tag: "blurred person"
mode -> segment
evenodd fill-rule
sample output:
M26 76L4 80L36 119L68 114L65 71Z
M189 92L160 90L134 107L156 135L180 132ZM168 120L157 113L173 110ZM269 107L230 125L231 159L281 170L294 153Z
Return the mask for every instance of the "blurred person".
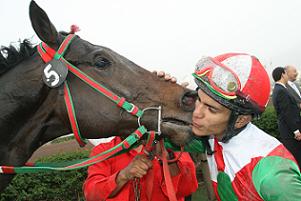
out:
M301 120L298 106L295 99L291 93L287 90L287 84L289 79L288 72L282 67L278 67L273 70L272 74L275 84L272 95L273 104L276 111L278 122L278 126L280 134L280 140L286 147L294 156L298 163L299 167L301 167L301 132L300 134L301 126Z
M145 154L140 154L144 146L141 145L125 153L95 164L88 168L88 176L84 184L84 194L87 201L101 201L105 200L110 201L129 201L136 200L147 201L147 191L150 190L148 185L147 176L150 169L153 169L154 176L153 181L153 189L151 193L152 200L168 201L167 188L164 179L162 164L156 156L152 161ZM178 161L173 163L169 164L169 168L177 198L180 201L184 201L185 196L189 195L195 191L196 191L198 183L197 182L194 163L187 152L182 154ZM91 157L107 150L122 142L121 137L116 137L107 143L102 143L92 149ZM179 153L175 152L173 157L176 157ZM173 153L169 155L172 157Z
M287 71L288 79L288 84L287 82L286 86L289 92L293 96L296 101L299 108L300 110L301 108L301 97L300 88L297 83L294 82L296 81L298 74L297 69L293 66L289 65L285 67L286 73Z

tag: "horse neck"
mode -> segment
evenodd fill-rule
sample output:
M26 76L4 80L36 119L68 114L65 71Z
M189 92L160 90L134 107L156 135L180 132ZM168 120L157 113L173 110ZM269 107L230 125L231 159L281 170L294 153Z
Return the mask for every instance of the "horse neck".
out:
M17 164L22 164L30 157L34 150L43 144L47 139L42 137L45 132L49 132L49 129L58 121L54 114L54 109L57 103L57 92L48 88L43 82L41 77L42 73L42 67L38 64L28 60L18 65L9 71L0 78L0 111L1 115L0 124L1 133L0 138L0 163ZM58 125L58 132L62 131L59 124Z

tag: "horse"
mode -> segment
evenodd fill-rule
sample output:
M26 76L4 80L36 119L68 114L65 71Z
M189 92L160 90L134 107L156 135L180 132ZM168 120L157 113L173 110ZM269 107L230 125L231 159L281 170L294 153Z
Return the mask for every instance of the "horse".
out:
M37 50L38 46L31 45L29 40L23 40L18 50L14 47L2 47L0 57L0 128L1 132L0 139L0 165L21 166L25 164L35 150L44 144L58 137L72 133L73 131L65 104L62 84L56 87L51 87L44 78L48 74L53 82L55 77L47 67ZM191 117L194 106L194 96L192 91L181 86L164 80L108 48L90 43L75 35L64 53L64 59L101 84L118 96L123 97L132 104L140 108L162 106L162 119L160 123L162 135L169 138L172 142L178 145L185 144L191 137ZM64 72L68 74L59 82L68 82L69 88L72 98L79 129L83 138L101 138L113 136L127 136L137 128L137 118L116 105L113 101L105 96L95 92L92 88L70 72ZM58 32L43 9L38 6L35 1L30 1L29 14L32 26L36 34L50 49L57 50L68 35L66 32ZM144 113L140 121L148 130L157 129L157 111L151 110ZM13 176L0 174L0 193L8 185Z

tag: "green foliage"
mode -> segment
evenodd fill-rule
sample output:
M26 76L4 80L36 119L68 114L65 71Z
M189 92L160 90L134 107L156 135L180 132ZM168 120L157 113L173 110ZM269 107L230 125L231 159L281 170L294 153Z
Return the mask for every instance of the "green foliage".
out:
M84 168L83 169L72 171L64 171L50 172L30 174L19 174L15 176L12 182L0 196L0 201L11 201L9 200L22 201L77 201L84 200L82 190L82 186L85 179L87 175L86 170L88 169ZM59 162L78 159L88 157L89 151L86 150L81 152L65 153L43 158L38 161L40 162Z
M72 136L60 137L55 139L50 142L53 144L60 143L68 141L73 140L75 139L74 135L70 135Z
M269 105L266 109L265 111L260 118L260 119L257 120L253 120L253 123L263 130L267 133L277 138L279 135L279 133L277 123L277 118L276 113L273 107L274 106Z

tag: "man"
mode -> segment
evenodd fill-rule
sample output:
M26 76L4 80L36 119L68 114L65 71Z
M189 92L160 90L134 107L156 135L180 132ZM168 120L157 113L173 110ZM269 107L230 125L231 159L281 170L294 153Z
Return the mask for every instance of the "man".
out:
M102 201L106 200L111 201L132 201L136 200L147 201L151 200L168 201L167 187L164 181L162 166L158 158L151 160L144 154L140 154L143 148L143 144L132 150L128 152L114 157L99 163L94 164L88 168L88 176L84 184L84 193L87 201ZM184 197L196 191L198 185L196 177L194 164L188 153L183 153L177 162L169 164L169 168L177 198L180 201L184 201ZM100 144L92 150L91 156L94 156L111 148L118 144L122 141L120 137L115 137L110 142ZM148 182L152 179L148 177L151 168L153 172L153 182ZM149 199L148 193L151 195Z
M301 97L300 90L299 86L295 83L294 82L296 81L298 74L298 73L295 67L290 65L289 65L285 67L286 73L287 71L288 79L288 84L287 82L286 86L288 90L294 98L296 101L299 108L301 109Z
M273 201L293 201L301 200L301 177L299 169L294 158L291 154L278 140L261 130L251 123L252 118L260 115L264 110L269 99L270 87L269 77L261 64L256 57L244 54L229 53L212 58L208 57L201 59L197 64L196 69L193 75L198 86L198 99L196 102L192 122L192 130L195 135L200 138L209 136L209 149L207 149L207 157L210 170L211 178L217 198L222 201L256 201L260 200ZM209 155L211 148L213 153Z
M277 114L279 131L280 131L280 140L286 147L294 156L298 162L299 167L301 167L301 132L300 134L301 126L301 119L299 113L299 109L297 105L296 101L291 93L287 89L289 76L287 71L282 67L278 67L273 70L272 75L275 82L273 93L273 104L275 108Z

